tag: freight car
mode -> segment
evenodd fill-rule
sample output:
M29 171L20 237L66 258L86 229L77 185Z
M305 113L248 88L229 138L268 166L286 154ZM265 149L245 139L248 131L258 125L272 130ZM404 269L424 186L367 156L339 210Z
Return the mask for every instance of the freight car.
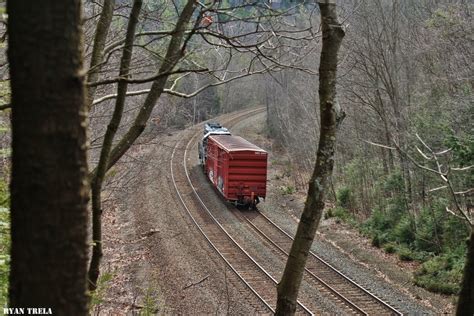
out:
M239 136L233 136L228 130L217 123L207 123L204 127L204 136L199 144L199 157L205 173L211 182L223 196L227 200L232 202L237 205L245 205L253 208L261 199L266 197L267 163L267 152Z

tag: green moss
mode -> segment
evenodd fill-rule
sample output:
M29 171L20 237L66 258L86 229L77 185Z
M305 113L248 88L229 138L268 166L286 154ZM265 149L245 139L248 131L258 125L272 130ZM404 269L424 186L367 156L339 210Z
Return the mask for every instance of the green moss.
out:
M281 185L280 190L283 195L288 195L292 194L296 192L296 188L290 185L288 186L282 186Z

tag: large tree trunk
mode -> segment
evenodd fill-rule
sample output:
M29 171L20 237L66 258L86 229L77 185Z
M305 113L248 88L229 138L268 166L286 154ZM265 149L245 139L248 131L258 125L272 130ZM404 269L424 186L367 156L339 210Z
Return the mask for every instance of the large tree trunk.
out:
M297 297L307 259L324 207L326 194L331 178L333 169L337 127L344 117L336 98L336 86L337 54L344 35L344 31L337 19L335 0L319 1L321 14L323 39L319 72L319 90L321 123L320 130L320 137L316 163L312 177L309 184L308 194L304 209L283 275L278 287L278 297L276 315L293 315L296 309Z
M471 231L466 261L464 271L462 286L458 302L456 313L457 316L467 316L474 315L474 231L471 226Z
M86 146L87 109L84 105L85 98L82 65L81 0L61 1L45 0L41 1L11 0L7 2L9 44L8 55L10 66L12 97L12 162L11 193L11 231L12 236L10 290L10 307L42 307L51 308L55 315L87 315L86 275L87 271L87 212L88 196Z

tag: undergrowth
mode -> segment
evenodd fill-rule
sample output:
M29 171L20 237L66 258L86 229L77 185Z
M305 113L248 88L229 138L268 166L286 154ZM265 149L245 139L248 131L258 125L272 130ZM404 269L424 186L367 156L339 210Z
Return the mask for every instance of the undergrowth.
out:
M7 304L8 298L8 292L10 264L10 246L11 242L10 237L10 216L8 207L9 203L9 198L8 187L4 180L0 180L0 306L4 308Z
M434 199L423 208L416 211L408 209L403 192L403 181L400 173L395 173L380 182L379 189L388 197L374 209L366 220L358 221L351 210L352 206L350 188L342 187L336 193L338 206L326 212L325 218L333 217L358 229L362 234L371 239L371 244L389 253L397 255L401 261L416 261L421 263L420 267L414 274L414 283L431 291L446 294L457 294L460 289L467 246L466 242L469 232L467 225L461 220L447 213L446 208L448 201L441 198Z
M100 310L100 306L103 302L106 294L111 285L112 280L114 276L112 272L105 271L100 275L98 280L97 283L97 287L95 291L89 293L90 297L90 307L89 305L90 310L94 310L98 311Z

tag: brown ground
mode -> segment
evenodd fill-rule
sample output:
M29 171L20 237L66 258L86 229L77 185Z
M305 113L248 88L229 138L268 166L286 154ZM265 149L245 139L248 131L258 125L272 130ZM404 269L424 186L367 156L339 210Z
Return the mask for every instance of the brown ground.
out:
M154 140L155 144L137 146L131 154L138 160L132 165L136 169L134 175L129 175L113 185L118 189L111 193L107 203L108 207L104 213L104 257L102 267L102 274L110 274L111 280L104 283L97 297L102 302L94 307L94 312L103 315L130 315L145 311L163 314L254 314L253 304L256 299L240 294L247 292L225 266L191 223L178 201L170 180L169 161L172 150L179 137L179 132L174 132L172 136L160 135Z

